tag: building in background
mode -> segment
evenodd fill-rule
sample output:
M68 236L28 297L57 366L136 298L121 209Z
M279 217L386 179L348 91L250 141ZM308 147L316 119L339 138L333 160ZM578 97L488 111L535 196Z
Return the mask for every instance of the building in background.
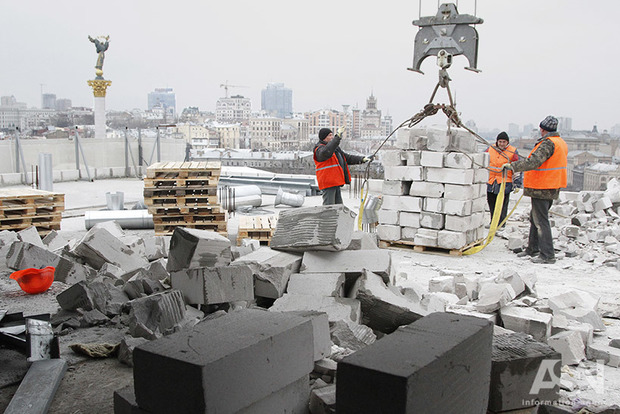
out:
M251 113L251 102L249 98L246 98L241 95L235 95L218 99L216 105L216 121L220 123L246 123L249 121Z
M44 109L54 109L55 111L56 105L56 95L54 94L46 93L41 95L42 100L42 104L41 108Z
M55 103L55 107L56 111L67 111L72 107L72 103L71 99L61 98L63 99L57 99Z
M163 113L165 118L173 119L176 114L176 97L174 92L172 88L156 88L153 92L148 93L148 104L147 108L151 111L156 111L158 110Z
M261 91L261 109L267 112L271 116L282 118L289 118L293 115L292 95L292 91L290 88L286 88L283 83L269 83L266 88Z
M568 117L558 117L558 132L563 133L567 132L572 131L572 118Z

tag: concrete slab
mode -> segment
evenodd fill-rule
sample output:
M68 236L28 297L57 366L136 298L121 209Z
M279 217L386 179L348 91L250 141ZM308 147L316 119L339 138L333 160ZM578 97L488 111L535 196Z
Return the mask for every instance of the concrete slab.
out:
M129 331L132 336L137 337L142 337L148 339L155 339L167 333L171 333L175 326L184 319L186 311L182 293L176 289L132 300L126 304L129 306Z
M206 230L191 229L182 227L176 227L170 242L169 254L167 268L169 272L177 271L183 269L188 269L229 265L232 259L231 244L229 239L215 232Z
M364 251L316 252L311 251L304 253L300 271L302 273L317 273L326 272L349 273L358 273L365 269L377 274L387 280L390 273L391 258L389 250L368 250Z
M540 312L533 308L513 306L501 307L500 314L504 327L513 331L525 333L531 335L536 340L540 342L546 342L551 335L551 324L553 316L551 314Z
M343 297L344 293L345 273L295 273L290 276L286 292L293 294L307 294L321 296Z
M199 304L204 305L217 304L238 301L250 301L254 299L254 281L252 269L248 266L237 265L239 266L213 267L193 269L186 269L174 272L170 276L171 285L173 289L177 289L182 292L185 303L195 305Z
M342 320L360 323L361 319L361 306L359 300L348 298L341 298L311 295L297 294L292 294L286 293L281 298L277 299L268 311L275 312L306 311L323 312L327 314L330 323Z

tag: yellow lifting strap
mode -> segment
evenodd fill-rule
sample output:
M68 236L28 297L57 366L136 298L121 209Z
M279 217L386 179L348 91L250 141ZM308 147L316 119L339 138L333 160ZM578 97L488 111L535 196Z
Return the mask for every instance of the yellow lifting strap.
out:
M358 216L358 230L363 231L363 215L366 198L368 195L369 189L367 188L365 193L364 188L364 187L368 187L370 186L366 184L369 182L365 180L362 185L360 191L360 206Z

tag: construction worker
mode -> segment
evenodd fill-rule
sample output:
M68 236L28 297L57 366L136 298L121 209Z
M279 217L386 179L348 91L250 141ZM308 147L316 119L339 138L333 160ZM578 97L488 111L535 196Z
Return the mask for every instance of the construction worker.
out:
M515 172L524 171L524 195L531 197L530 228L527 250L516 254L520 257L531 257L532 262L549 264L556 263L551 230L548 214L553 201L559 197L560 189L566 187L567 181L567 145L557 132L558 120L552 116L548 116L539 124L541 137L538 141L528 157L511 163L504 164L503 168L509 169Z
M516 161L520 158L517 149L513 146L509 144L509 137L507 133L503 131L498 134L496 141L496 145L488 148L487 151L490 155L489 168L489 178L487 184L487 199L492 221L497 198L499 193L502 181L506 181L505 187L503 204L498 224L502 223L507 215L510 194L513 190L517 191L521 184L522 178L521 174L515 175L513 183L513 171L508 170L505 179L502 173L502 166L507 163Z
M345 131L345 127L340 127L336 135L328 128L323 128L318 132L319 140L314 149L314 154L313 158L315 163L317 180L319 188L322 192L323 205L343 204L340 186L351 183L351 178L348 165L359 164L372 161L373 156L360 156L348 154L341 150L339 146Z

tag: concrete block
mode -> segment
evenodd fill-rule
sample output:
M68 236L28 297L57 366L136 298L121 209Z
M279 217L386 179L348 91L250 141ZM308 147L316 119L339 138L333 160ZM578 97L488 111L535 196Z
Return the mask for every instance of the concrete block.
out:
M425 295L424 302L428 313L439 312L446 312L450 305L456 304L459 300L458 296L452 293L440 292L432 292Z
M604 331L606 328L601 318L597 312L599 298L586 291L572 290L548 298L548 304L554 314L564 315L566 318L591 324L595 331Z
M328 252L311 251L304 253L300 272L306 273L336 272L349 273L359 273L364 269L380 275L385 281L389 277L390 271L391 258L389 250L378 250L354 251Z
M397 225L378 224L377 229L377 233L381 241L382 240L395 241L400 240L402 236L401 233L401 227Z
M427 142L426 146L428 150L441 152L450 150L450 136L446 128L435 126L427 128L426 130Z
M231 243L229 239L217 233L212 231L192 229L181 227L175 228L170 243L169 254L167 266L167 271L172 272L184 269L189 269L207 267L224 266L230 264L232 258L231 247Z
M420 166L394 166L392 167L385 167L384 172L384 179L390 181L425 181L424 168Z
M420 214L420 223L421 227L431 229L439 230L443 229L444 225L445 216L440 213L435 213L422 211Z
M313 328L311 320L298 315L258 310L244 310L229 313L216 319L202 321L188 330L137 347L134 351L134 381L136 401L141 408L153 412L195 412L214 413L237 412L264 412L265 408L249 407L305 377L306 381L313 368ZM283 407L272 408L273 412L284 412ZM308 403L308 392L304 402Z
M396 147L407 150L407 149L418 150L426 149L426 141L427 143L426 130L423 128L402 128L397 131Z
M421 151L417 150L407 150L402 153L403 160L404 160L406 165L409 166L419 166L421 165L420 160L421 162Z
M445 215L445 222L444 227L446 230L450 230L459 232L463 232L475 229L483 225L484 221L484 214L480 213L472 213L472 215L468 217L464 217L449 215Z
M491 313L505 306L516 297L515 293L511 285L507 283L483 283L478 294L479 298L476 306L476 310L483 313Z
M473 183L486 183L488 180L489 172L485 169L479 168L475 168L474 171Z
M444 157L445 153L443 152L425 151L421 151L420 165L426 167L431 167L444 168Z
M352 289L351 296L359 300L361 304L362 314L362 323L374 330L386 333L390 333L397 329L399 326L408 324L419 319L427 314L426 310L418 303L409 300L408 298L392 289L388 289L381 277L371 272L364 270L362 274L355 283Z
M606 345L600 344L591 344L586 347L586 354L588 359L597 361L602 360L607 365L617 368L620 366L620 349Z
M514 291L516 296L521 295L526 290L526 286L525 282L518 272L513 269L503 269L497 277L496 280L497 283L507 283L511 285Z
M470 169L474 167L472 160L474 155L475 154L466 154L459 152L450 152L445 154L444 161L444 166L448 168L466 169Z
M168 245L169 247L171 236L156 236L143 236L144 241L146 250L146 256L147 260L151 261L159 259L168 257Z
M418 228L412 227L401 227L401 240L413 241L418 231Z
M442 230L438 232L437 246L444 249L461 249L468 244L466 233L447 230Z
M355 299L301 294L292 294L286 293L275 301L268 311L275 312L306 311L322 312L327 314L330 323L340 320L347 320L359 323L361 320L361 309L359 301Z
M376 233L371 233L357 230L353 232L351 242L347 248L347 250L373 250L378 249L379 238Z
M597 211L602 211L607 209L613 207L613 203L611 201L608 197L605 196L600 199L594 203L594 210Z
M547 340L548 345L561 354L562 365L576 365L585 358L585 351L583 342L579 333L574 331L567 331L565 332L561 332L550 337Z
M330 355L332 343L330 337L330 326L328 314L324 312L308 311L291 311L287 314L297 315L310 320L312 324L313 332L313 339L314 345L313 360L316 361L322 360Z
M26 242L42 248L47 248L47 246L43 243L38 231L35 226L31 226L27 228L19 231L17 233L18 238L23 242Z
M270 242L270 247L275 250L290 251L320 250L337 251L346 249L350 243L357 214L343 205L326 205L328 206L308 207L285 210L280 212L276 228Z
M523 333L494 335L493 340L491 379L488 408L490 412L504 412L522 409L535 405L535 401L558 401L560 386L561 355L546 344L538 342Z
M438 292L455 293L455 278L452 276L436 276L429 280L429 285L428 292Z
M426 181L443 183L447 184L468 185L474 183L474 169L451 169L441 168L425 167L425 177Z
M331 414L336 412L336 384L331 384L324 387L312 389L309 404L309 410L311 414Z
M307 294L321 296L343 297L344 293L345 273L295 273L290 276L286 292L292 294Z
M378 213L379 223L381 224L399 226L399 210L389 210L381 208Z
M468 185L445 184L444 198L450 200L460 200L467 201L472 200L477 197L478 191L477 186L472 184Z
M96 224L92 227L96 230L103 229L107 230L110 234L119 239L123 239L126 235L124 231L118 222L113 220L102 222Z
M545 342L551 335L551 323L553 316L550 314L540 312L533 308L513 306L507 306L500 309L500 314L504 327L516 332L522 332L531 335L536 341Z
M418 212L418 213L422 211L422 204L423 198L419 197L401 196L384 196L383 199L382 209L414 212Z
M120 240L104 228L94 227L89 230L78 244L74 248L72 252L84 259L85 262L96 269L100 269L104 263L110 263L121 268L126 272L143 267L148 264L146 258L128 247Z
M420 228L416 233L414 239L414 244L416 245L430 247L438 247L438 232L440 231L426 228Z
M119 347L117 358L120 362L133 368L133 350L138 346L148 342L148 340L144 338L134 338L130 336L125 336L121 341Z
M253 272L249 266L237 265L239 266L216 267L192 269L185 269L171 273L170 278L172 288L180 291L183 295L185 303L195 305L199 304L204 305L216 304L239 301L250 301L254 299L254 285Z
M64 247L69 245L69 240L68 240L55 230L51 230L42 240L42 242L45 248L53 252L57 252L63 249Z
M451 128L451 144L449 149L452 150L467 153L473 153L477 151L477 142L474 136L468 131L462 128Z
M404 212L400 212L399 221L401 226L406 227L418 228L420 227L420 223L421 213L416 213L408 212L402 211Z
M474 413L486 413L490 381L492 338L492 324L488 321L473 317L444 313L434 313L411 324L344 358L338 365L337 398L337 410L338 414L357 413L447 413L451 412Z
M416 182L418 181L412 183L409 193L409 195L419 197L430 197L439 198L443 197L445 185L441 183L436 183L421 181L423 182Z
M14 242L19 241L19 239L14 231L2 230L0 233L0 266L2 267L6 266L6 257L11 245Z
M593 339L594 329L590 324L567 319L564 315L554 315L552 322L552 329L551 334L554 335L560 332L567 331L574 331L578 332L581 336L583 342L586 347L593 343Z
M486 209L487 203L486 194L485 196L474 198L472 201L472 210L471 208L472 213L480 212L484 213L485 209Z
M298 253L284 252L271 249L268 247L262 247L261 249L240 258L232 263L233 266L242 265L246 265L250 267L254 275L254 281L255 285L254 290L255 296L277 299L286 291L286 286L291 275L299 272L302 260L302 255Z
M137 269L130 272L124 273L120 276L122 280L127 281L131 279L138 274L140 274L139 278L147 278L153 280L157 280L162 281L168 277L169 277L169 273L166 268L167 266L167 259L159 259L152 262L150 262L142 268Z
M182 293L176 289L152 295L132 300L127 303L129 307L129 331L132 336L137 337L142 337L148 339L154 339L169 333L184 319L186 311Z
M380 155L381 162L385 167L390 166L399 166L406 165L406 161L404 161L402 156L403 150L386 150L381 152L381 157Z
M310 392L309 378L306 374L299 379L272 393L261 400L239 411L238 414L270 414L280 412L303 413L307 413L308 407L308 400Z
M404 181L396 180L392 181L384 180L382 183L382 195L389 195L398 196L408 194L410 190L411 185L411 181Z
M423 203L423 211L426 212L439 213L443 213L443 199L441 198L437 198L425 197Z
M448 215L465 216L470 216L472 213L473 202L469 200L456 200L444 199L443 208L443 213Z

